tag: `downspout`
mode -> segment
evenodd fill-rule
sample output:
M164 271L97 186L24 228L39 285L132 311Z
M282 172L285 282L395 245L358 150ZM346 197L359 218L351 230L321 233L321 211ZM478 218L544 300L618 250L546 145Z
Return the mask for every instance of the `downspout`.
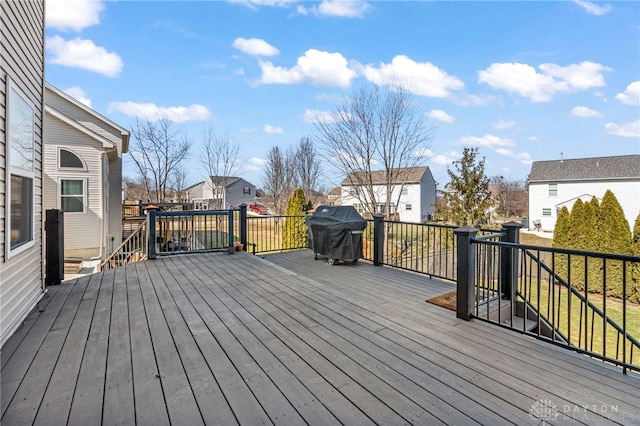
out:
M104 170L103 168L105 152L104 151L100 153L99 169L100 171L100 191L101 195L100 200L100 208L102 219L101 233L100 235L99 254L96 256L89 259L90 261L97 260L102 260L103 254L103 249L105 245L105 233L104 196ZM88 183L87 186L87 202L89 197L88 188Z

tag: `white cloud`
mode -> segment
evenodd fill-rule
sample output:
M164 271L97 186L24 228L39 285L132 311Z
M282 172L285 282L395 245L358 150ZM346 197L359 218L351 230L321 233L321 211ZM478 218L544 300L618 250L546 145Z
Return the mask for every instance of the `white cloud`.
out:
M453 117L442 110L432 110L426 113L426 115L430 118L437 121L450 124L454 123L455 121L454 117Z
M87 97L87 93L84 90L77 86L75 86L67 89L63 91L80 102L84 104L89 107L91 107L91 100Z
M577 106L573 108L572 108L571 112L572 116L581 117L602 117L602 114L599 112L590 108L583 106Z
M312 110L306 109L303 115L304 121L308 123L315 123L320 122L329 124L336 121L334 113L330 111Z
M323 0L314 10L315 13L321 16L329 16L351 18L363 16L370 6L367 2L360 0Z
M481 137L469 136L465 136L461 138L456 144L460 145L480 147L487 147L492 149L496 149L496 147L515 146L515 144L512 140L489 134L487 134Z
M265 41L261 39L255 38L248 39L242 38L238 38L233 42L232 46L237 49L247 54L254 56L276 56L280 53L278 49Z
M368 65L364 67L363 73L366 78L376 84L383 85L396 82L413 93L421 96L447 98L452 90L464 89L464 83L455 77L449 75L444 71L438 67L428 62L419 63L404 55L398 55L393 58L390 64L381 63L378 68Z
M116 111L126 115L145 119L151 121L157 121L162 119L166 119L177 123L181 123L191 121L204 121L212 118L211 112L204 106L197 104L193 104L187 107L182 106L176 107L160 107L152 103L139 103L129 101L125 102L111 102L108 109L110 113Z
M507 129L515 127L518 124L513 120L499 120L491 125L495 129Z
M442 154L434 155L430 158L430 161L438 165L449 165L462 157L462 153L455 151L449 151L451 152L446 152Z
M606 14L612 10L612 6L608 4L601 6L597 5L594 3L581 0L573 0L573 4L574 3L580 6L589 14L600 16Z
M640 119L637 120L632 122L626 123L619 125L612 122L605 124L605 131L610 134L618 136L627 137L640 138Z
M261 171L266 163L266 159L256 157L252 157L243 165L243 169L247 171Z
M533 102L546 102L551 100L555 94L581 91L596 87L602 87L606 85L602 72L611 71L611 69L601 64L585 61L578 64L572 64L565 67L549 63L539 65L540 73L533 67L527 64L515 63L494 63L488 68L478 72L478 82L487 84L496 89L500 89L529 98Z
M90 40L86 40L77 38L73 40L65 40L61 37L57 35L46 38L46 50L51 54L50 63L71 67L80 68L99 73L109 77L118 77L123 67L123 62L119 55L108 51L102 47L97 46Z
M267 124L268 125L265 125L263 129L265 133L270 134L280 134L284 133L284 129L282 127L278 127Z
M625 104L633 106L640 106L640 81L636 81L629 84L624 92L616 95L616 99Z
M339 53L331 53L314 49L310 49L305 52L304 56L299 57L295 66L290 68L275 66L270 62L266 61L260 63L262 73L260 81L265 84L295 84L303 82L309 82L315 85L336 87L349 87L352 79L356 76L356 72L349 68L347 60Z
M46 6L46 10L45 15L47 28L51 28L63 31L72 30L78 32L86 28L100 23L100 14L104 9L104 5L102 1L94 0L50 0L45 2Z
M537 141L540 139L536 136L529 136L528 139L530 141Z
M526 152L516 153L508 149L502 148L495 149L495 153L519 160L522 164L527 165L531 165L533 161L530 154Z
M227 0L231 3L235 3L244 5L252 9L256 9L261 6L278 7L286 7L293 3L297 2L299 0Z

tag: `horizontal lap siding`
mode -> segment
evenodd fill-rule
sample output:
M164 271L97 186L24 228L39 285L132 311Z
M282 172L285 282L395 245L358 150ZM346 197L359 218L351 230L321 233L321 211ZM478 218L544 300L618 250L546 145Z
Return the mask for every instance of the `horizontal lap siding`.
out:
M49 114L45 114L45 121L47 129L45 151L45 196L44 201L45 209L59 209L58 194L58 183L61 178L70 179L86 179L87 185L87 204L85 213L64 213L64 241L65 251L77 249L90 249L93 257L98 254L101 238L102 208L101 193L100 156L102 149L94 139L54 117ZM86 165L87 170L70 171L66 170L58 170L58 151L61 147L69 150L79 156Z
M42 276L42 119L44 60L44 3L40 1L11 1L0 1L0 102L1 106L0 133L0 241L0 346L12 334L41 295ZM6 112L7 84L9 80L23 93L34 107L35 113L35 164L34 193L35 197L34 214L34 246L10 258L6 257L5 239L6 235L7 172L6 155Z

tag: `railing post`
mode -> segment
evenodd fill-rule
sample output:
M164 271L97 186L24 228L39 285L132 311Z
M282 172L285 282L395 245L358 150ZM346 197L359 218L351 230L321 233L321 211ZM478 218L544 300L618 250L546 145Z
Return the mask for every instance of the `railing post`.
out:
M517 260L517 250L511 247L506 247L502 246L500 252L501 259L499 279L502 298L506 300L513 300L517 281L517 273L518 269ZM519 244L519 230L524 226L520 223L511 221L502 225L505 234L500 241Z
M235 250L234 243L235 238L234 237L234 210L229 208L228 213L228 252L229 254L233 254L234 250Z
M375 266L380 266L384 264L384 215L380 214L374 214L373 217L374 222L373 223L373 238L374 236L373 245L373 262Z
M239 224L240 228L239 232L240 236L240 242L243 248L243 252L247 250L247 205L243 203L239 206L240 208L240 215Z
M156 216L157 208L147 208L147 213L146 217L147 223L147 241L148 247L147 251L148 259L156 259Z
M467 226L454 229L457 240L457 254L456 273L457 271L456 307L457 317L466 320L470 320L475 307L475 246L471 240L476 236L478 229Z

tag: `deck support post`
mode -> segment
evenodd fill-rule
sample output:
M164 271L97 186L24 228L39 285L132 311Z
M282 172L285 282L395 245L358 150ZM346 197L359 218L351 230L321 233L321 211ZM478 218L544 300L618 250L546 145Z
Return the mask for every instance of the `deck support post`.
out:
M502 246L500 249L500 270L499 279L502 298L506 300L514 300L514 294L517 282L518 267L517 250L512 247ZM503 242L519 244L519 230L524 226L520 223L511 221L502 225L504 235L501 240Z
M156 259L157 256L156 251L156 220L156 215L157 209L153 208L146 208L147 216L147 245L148 243L147 251L147 255L148 259Z
M373 264L376 266L382 266L384 263L384 215L380 214L373 214L373 235L374 239L373 244Z
M233 254L235 249L234 244L235 237L234 236L234 210L229 208L228 213L228 252L229 254Z
M466 320L470 320L475 308L475 246L471 241L476 236L478 229L468 226L458 228L454 229L457 240L457 253L456 272L457 274L456 305L457 318Z
M240 212L239 226L240 242L242 245L243 251L247 251L247 205L243 203L239 206Z

